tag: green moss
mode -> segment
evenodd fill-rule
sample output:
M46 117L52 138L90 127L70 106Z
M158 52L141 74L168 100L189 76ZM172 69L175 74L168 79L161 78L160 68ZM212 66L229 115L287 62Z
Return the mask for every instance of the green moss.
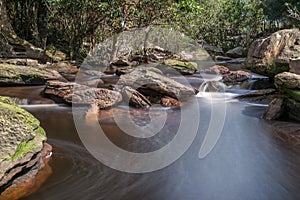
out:
M292 90L290 89L282 88L281 91L291 98L295 100L300 102L300 90Z
M16 106L17 105L15 100L9 97L0 96L0 102L3 103Z
M28 142L27 143L25 142L21 142L18 146L15 153L12 157L11 160L14 161L20 159L22 159L28 152L32 152L36 149L36 145L34 140Z
M0 125L2 128L0 136L0 148L4 150L3 152L0 152L0 162L7 160L14 161L23 158L27 153L40 151L43 145L43 143L46 139L46 135L44 129L40 127L40 122L32 115L28 112L16 105L13 99L6 97L0 97ZM14 152L13 156L10 152Z
M164 63L166 65L176 69L180 69L185 68L191 70L196 70L197 68L197 64L192 62L186 62L170 59L169 60L165 60Z

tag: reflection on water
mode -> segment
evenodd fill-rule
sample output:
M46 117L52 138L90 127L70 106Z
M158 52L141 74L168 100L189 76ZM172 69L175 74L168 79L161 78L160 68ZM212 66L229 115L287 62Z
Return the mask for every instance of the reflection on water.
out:
M54 148L54 153L50 164L53 170L53 174L42 187L39 191L23 200L62 200L66 199L79 200L96 200L100 199L119 200L132 200L137 199L154 200L167 199L180 200L184 199L191 200L207 199L226 200L253 200L270 199L275 200L300 198L300 156L297 148L287 148L288 144L281 141L274 137L279 130L276 125L259 119L264 111L264 107L229 101L227 105L226 121L219 141L211 153L204 159L198 159L198 152L208 127L211 113L209 104L205 98L199 97L200 111L200 118L198 134L193 144L181 158L171 165L159 171L143 174L129 174L116 171L105 166L91 156L81 143L75 129L71 109L67 107L27 107L27 109L40 119L49 137L49 142ZM157 145L162 145L171 140L174 136L170 130L168 134L160 133L154 140L134 140L121 132L112 119L110 111L102 111L99 116L100 122L106 131L108 136L114 143L123 148L133 150L151 149ZM176 131L178 124L178 111L172 109L168 114L166 129ZM298 124L286 123L291 126L298 126ZM139 117L143 118L143 113L139 113Z

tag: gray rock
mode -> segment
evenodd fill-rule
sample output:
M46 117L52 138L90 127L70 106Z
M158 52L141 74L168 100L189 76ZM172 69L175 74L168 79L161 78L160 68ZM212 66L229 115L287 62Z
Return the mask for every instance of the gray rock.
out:
M242 47L237 47L233 49L232 49L227 52L226 51L226 56L233 58L238 58L243 57L244 53L244 48Z
M274 98L270 103L267 109L263 115L263 118L269 120L275 120L279 118L283 115L284 111L284 100L281 98Z

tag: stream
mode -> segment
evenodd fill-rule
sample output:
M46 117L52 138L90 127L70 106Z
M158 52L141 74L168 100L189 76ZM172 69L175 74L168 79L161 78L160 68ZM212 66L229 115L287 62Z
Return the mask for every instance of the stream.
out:
M117 171L106 166L96 159L86 150L79 137L75 127L71 108L67 106L54 104L51 100L44 99L38 95L43 88L39 86L25 87L1 88L0 94L22 98L20 105L41 121L42 127L47 131L48 143L54 147L52 158L49 163L53 171L51 176L38 191L22 200L130 200L138 199L149 200L162 200L166 199L179 200L197 200L201 199L210 200L269 200L287 200L300 199L300 153L299 148L277 138L278 124L282 127L296 127L300 125L292 122L283 122L273 123L260 119L267 105L253 104L232 100L232 94L228 94L226 101L226 116L224 126L220 137L216 145L210 153L203 159L198 158L199 150L206 134L212 113L210 104L208 99L202 96L195 97L201 113L199 123L198 133L192 145L177 161L165 168L154 172L139 174L133 174ZM178 127L178 121L180 117L180 109L171 109L165 111L168 115L164 129L152 139L138 140L132 138L122 132L112 119L111 111L107 110L100 113L99 120L109 139L118 146L131 151L148 151L162 147L173 139ZM144 123L147 118L147 111L132 109L136 114L136 123ZM125 110L122 106L117 106L116 110L121 113Z

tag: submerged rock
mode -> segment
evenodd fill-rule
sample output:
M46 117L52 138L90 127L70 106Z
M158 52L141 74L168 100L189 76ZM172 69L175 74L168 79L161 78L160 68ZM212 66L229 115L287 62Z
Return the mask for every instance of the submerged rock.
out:
M51 80L58 80L65 81L65 80L58 72L41 68L28 66L24 66L5 64L0 64L0 86L15 85L42 85L46 83L46 81Z
M44 167L49 153L52 149L51 146L45 143L46 139L45 131L40 126L40 122L29 113L18 106L17 106L13 100L7 97L0 97L0 199L9 199L10 197L7 191L9 191L13 188L17 189L25 184L31 184L27 180L33 179L37 175L38 171ZM20 193L18 198L25 194Z
M300 57L300 46L298 42L300 38L300 33L299 29L289 29L285 30L282 30L275 33L268 37L263 39L259 39L252 43L249 49L248 54L246 61L246 66L253 72L271 77L273 77L277 74L282 72L289 71L289 67L290 59L296 57Z

